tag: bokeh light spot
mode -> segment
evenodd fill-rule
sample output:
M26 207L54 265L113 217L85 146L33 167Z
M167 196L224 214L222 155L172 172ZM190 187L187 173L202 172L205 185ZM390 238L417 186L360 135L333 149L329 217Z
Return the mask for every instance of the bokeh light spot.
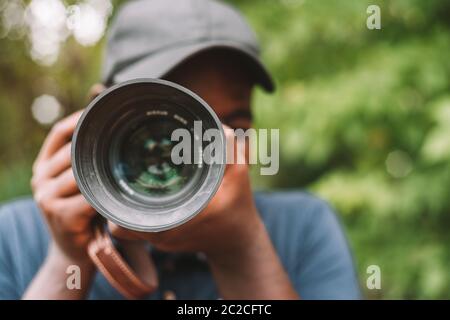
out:
M53 96L49 95L42 95L34 99L31 108L32 114L36 121L43 125L51 125L60 118L63 114L63 109L61 105L57 99Z

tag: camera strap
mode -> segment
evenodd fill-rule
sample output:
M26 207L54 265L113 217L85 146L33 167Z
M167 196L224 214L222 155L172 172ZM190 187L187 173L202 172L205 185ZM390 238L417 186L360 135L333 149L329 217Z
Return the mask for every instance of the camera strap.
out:
M130 242L124 244L125 250L139 260L138 266L133 270L116 249L109 234L105 229L104 224L97 224L94 228L94 237L88 246L88 254L100 272L104 275L108 282L124 296L128 299L137 299L142 298L155 291L158 286L158 279L156 269L149 255L143 255L141 251L137 250L136 245Z

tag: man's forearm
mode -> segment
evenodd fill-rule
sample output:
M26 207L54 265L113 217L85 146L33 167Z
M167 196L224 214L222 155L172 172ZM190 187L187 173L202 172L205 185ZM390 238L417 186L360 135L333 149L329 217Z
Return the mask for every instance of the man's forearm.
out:
M65 299L84 299L87 295L95 272L95 268L91 261L87 259L80 261L73 261L66 257L55 247L51 246L47 257L45 261L24 294L22 299L42 300ZM69 288L68 284L68 280L72 273L67 273L69 266L74 266L79 267L79 284L79 288Z
M215 279L223 299L298 299L299 297L295 291L277 255L265 228L261 220L257 219L256 225L252 225L252 230L247 240L242 243L238 244L228 252L218 252L207 255Z

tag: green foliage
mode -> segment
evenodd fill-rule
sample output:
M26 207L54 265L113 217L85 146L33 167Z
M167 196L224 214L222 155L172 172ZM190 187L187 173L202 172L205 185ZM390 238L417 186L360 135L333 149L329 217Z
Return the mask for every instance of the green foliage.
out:
M365 291L368 298L448 298L450 291L450 280L446 267L450 265L448 239L450 204L449 194L450 184L450 36L449 23L450 3L442 1L272 1L258 7L247 1L239 1L260 35L266 49L264 57L277 77L279 90L273 98L257 94L254 106L259 127L280 127L282 163L280 167L280 174L265 182L263 186L289 188L306 187L331 202L341 214L354 251L363 289L367 278L366 269L371 264L380 265L382 274L382 291ZM366 9L369 4L380 4L382 16L382 29L373 31L366 28Z
M278 89L273 96L258 91L254 99L254 112L258 127L280 128L281 161L279 174L272 177L253 176L258 188L305 188L317 193L332 203L341 216L353 249L363 289L367 278L366 269L371 264L379 265L382 273L382 290L365 290L368 298L448 298L450 294L450 241L447 230L450 226L450 61L450 3L445 0L398 0L392 1L370 0L253 0L231 1L242 10L256 31L262 43L264 60L276 78ZM91 48L83 48L71 40L65 45L59 60L53 67L39 67L28 58L26 42L2 39L0 45L0 200L27 193L31 165L47 130L38 126L31 117L30 105L34 97L44 93L54 94L62 101L67 113L86 105L86 91L97 79L101 56L101 44ZM367 7L370 3L381 6L382 30L366 29Z

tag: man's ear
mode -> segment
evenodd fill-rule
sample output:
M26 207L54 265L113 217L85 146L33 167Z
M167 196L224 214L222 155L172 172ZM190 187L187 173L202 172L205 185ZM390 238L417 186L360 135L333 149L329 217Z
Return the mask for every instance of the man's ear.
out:
M89 101L91 101L96 98L99 94L103 92L106 88L104 85L100 83L96 83L90 88L88 96Z

